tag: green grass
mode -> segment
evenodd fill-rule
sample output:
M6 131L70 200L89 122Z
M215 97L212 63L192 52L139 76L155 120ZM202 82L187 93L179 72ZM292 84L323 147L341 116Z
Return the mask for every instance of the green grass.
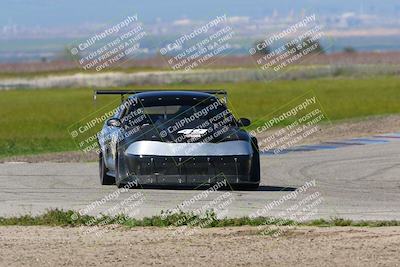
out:
M285 81L239 83L231 84L193 85L188 86L181 84L158 88L169 89L227 89L229 93L230 105L237 115L261 122L266 119L266 115L287 104L294 99L312 90L318 98L326 114L333 122L337 120L370 116L400 113L400 78L395 76L384 76L365 79L328 79ZM98 104L94 106L92 96L93 91L88 88L74 89L18 90L0 91L0 157L15 155L77 150L76 146L68 133L67 128L96 110L110 103L119 103L118 98L106 96L99 97ZM142 88L154 88L147 86L129 88L133 89Z
M154 226L158 227L179 226L187 225L191 226L220 227L242 226L246 225L251 226L276 225L281 226L315 226L322 227L343 226L366 227L400 226L400 221L354 221L346 219L334 218L329 220L321 219L298 223L294 221L281 219L264 217L252 218L247 217L235 218L228 218L218 219L215 213L211 211L200 217L191 213L168 213L160 216L146 217L142 219L137 219L122 215L111 216L103 215L96 217L87 215L81 216L77 212L70 210L67 211L55 209L36 216L27 215L16 217L0 217L0 226L12 226L16 225L25 226L32 226L36 225L47 226L88 226L118 224L130 227L139 227Z

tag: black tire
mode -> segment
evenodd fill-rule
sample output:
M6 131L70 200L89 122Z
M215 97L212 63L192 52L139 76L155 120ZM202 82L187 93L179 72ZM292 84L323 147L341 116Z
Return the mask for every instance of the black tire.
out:
M105 165L103 156L101 152L99 154L99 171L100 181L101 185L111 185L115 184L115 177L114 177L107 175L107 172L108 170Z

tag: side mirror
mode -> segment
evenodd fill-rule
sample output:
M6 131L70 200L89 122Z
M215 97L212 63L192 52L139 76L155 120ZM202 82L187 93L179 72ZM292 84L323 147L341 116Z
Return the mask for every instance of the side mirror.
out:
M245 127L250 125L251 123L251 121L249 119L245 118L240 118L238 121L239 126L241 127Z
M122 124L120 120L121 119L115 118L112 118L108 119L106 123L108 125L106 126L115 127L121 127L121 123Z

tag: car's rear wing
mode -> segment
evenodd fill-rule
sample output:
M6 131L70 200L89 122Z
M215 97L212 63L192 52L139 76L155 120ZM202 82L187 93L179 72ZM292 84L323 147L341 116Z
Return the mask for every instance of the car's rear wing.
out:
M124 95L128 95L133 94L144 92L159 91L163 91L161 90L94 90L94 101L96 101L97 95L120 95L121 97L121 102L124 101ZM182 90L180 91L184 91L201 92L216 95L223 95L225 99L226 102L227 100L227 92L224 90Z

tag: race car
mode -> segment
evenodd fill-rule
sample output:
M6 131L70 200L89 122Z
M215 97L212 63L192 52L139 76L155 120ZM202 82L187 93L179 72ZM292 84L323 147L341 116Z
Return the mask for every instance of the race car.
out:
M192 186L211 185L224 181L230 188L251 190L258 189L260 181L260 163L257 139L241 128L250 125L250 120L244 118L236 119L227 107L227 92L218 90L212 91L165 91L149 90L145 91L113 90L97 90L94 95L121 95L122 103L116 110L114 116L106 120L102 129L98 134L100 181L102 185L109 185L116 184L119 188L128 184L144 186L148 185L165 186ZM128 99L124 99L125 95L129 95Z

